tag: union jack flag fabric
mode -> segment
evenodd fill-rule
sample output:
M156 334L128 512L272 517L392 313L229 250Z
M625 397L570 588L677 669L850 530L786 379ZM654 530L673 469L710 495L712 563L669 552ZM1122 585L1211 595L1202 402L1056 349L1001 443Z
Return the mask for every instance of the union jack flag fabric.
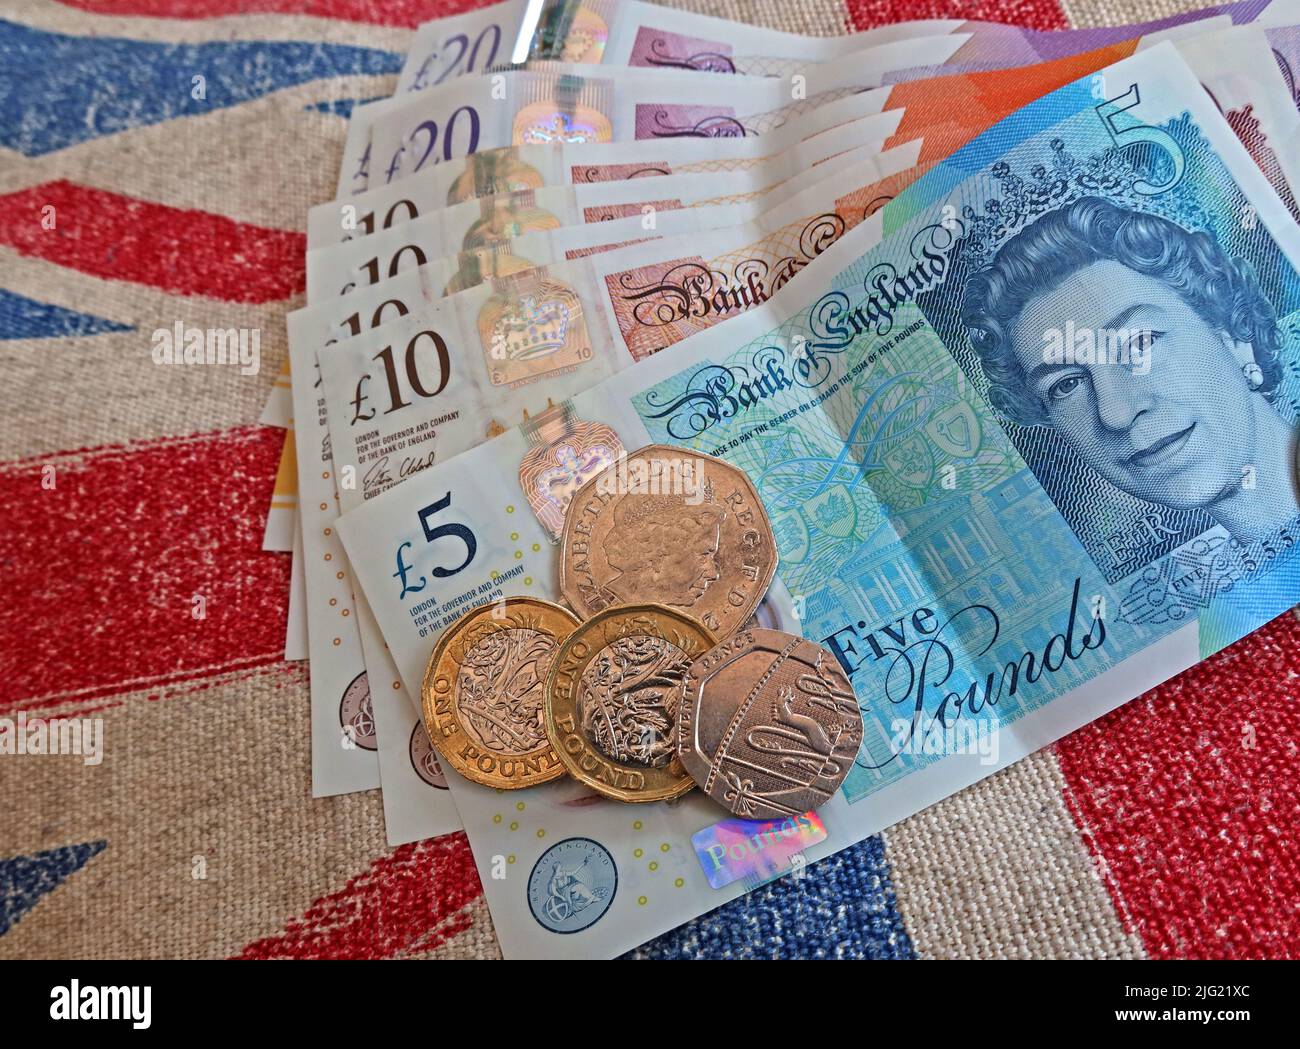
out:
M333 196L347 117L356 102L389 95L415 25L474 6L475 0L11 0L0 20L0 554L0 717L100 719L104 759L95 765L67 755L0 753L0 957L494 957L499 951L469 849L462 834L388 848L377 793L311 799L306 665L283 659L290 559L260 548L284 432L256 424L285 354L285 313L303 304L306 209ZM1291 955L1300 941L1300 733L1288 709L1300 696L1300 622L1289 613L1200 666L1047 749L849 850L711 913L633 952L642 957L870 956L875 957L1250 957ZM685 0L682 6L792 31L829 35L902 19L957 16L1059 28L1151 19L1200 5L1193 0ZM150 333L177 325L261 331L261 369L159 367L150 356Z

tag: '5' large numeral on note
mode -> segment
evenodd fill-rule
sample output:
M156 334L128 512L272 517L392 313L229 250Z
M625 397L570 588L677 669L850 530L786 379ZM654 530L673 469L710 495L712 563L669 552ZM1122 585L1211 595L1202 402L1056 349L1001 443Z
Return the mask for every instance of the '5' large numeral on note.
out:
M440 499L419 509L417 513L427 543L434 543L441 539L454 539L465 545L465 557L457 566L449 568L443 565L435 565L430 571L435 578L445 578L456 574L468 566L476 555L477 541L471 529L460 523L431 524L431 518L451 505L451 495L449 491ZM404 552L413 545L408 541L400 544L396 556L396 570L392 576L400 581L401 588L400 599L404 599L408 593L417 593L425 589L427 581L422 574L415 583L409 578L414 566L407 563Z
M1178 142L1164 130L1138 122L1135 118L1121 116L1141 103L1139 87L1134 82L1124 94L1103 102L1094 108L1117 148L1143 143L1155 146L1168 153L1172 162L1172 171L1169 178L1157 184L1142 178L1135 180L1133 188L1144 195L1152 195L1168 191L1181 181L1185 168L1185 156Z
M465 544L466 550L464 560L454 568L435 566L430 573L437 578L449 577L464 569L473 559L476 553L477 543L474 534L467 526L458 523L444 524L431 527L429 518L450 506L451 496L449 492L439 500L420 509L417 513L427 542L431 544L442 538L454 538Z

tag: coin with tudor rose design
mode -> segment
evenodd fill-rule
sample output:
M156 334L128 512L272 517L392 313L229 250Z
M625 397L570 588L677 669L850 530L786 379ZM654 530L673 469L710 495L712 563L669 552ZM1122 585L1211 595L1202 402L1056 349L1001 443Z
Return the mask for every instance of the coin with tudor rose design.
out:
M553 662L546 688L545 725L551 741L570 775L604 795L625 802L651 802L679 797L695 785L677 758L677 720L688 670L693 660L717 643L713 634L700 623L673 609L650 604L607 609L580 625L563 643Z
M854 692L835 657L812 641L777 630L754 628L739 632L697 658L690 668L678 721L678 757L703 791L736 815L746 819L773 819L800 815L823 804L834 795L852 767L863 738L863 718Z
M699 621L721 638L740 628L757 609L774 576L777 557L771 525L756 490L743 471L715 457L668 445L649 445L620 458L575 493L565 517L559 560L560 588L565 601L581 616L589 617L611 606L644 603L666 605Z
M528 597L514 597L474 608L449 627L439 639L428 664L422 688L423 721L429 737L441 758L467 779L495 788L514 789L535 786L563 775L564 768L548 738L543 719L544 692L549 670L561 644L579 623L572 613L555 603Z

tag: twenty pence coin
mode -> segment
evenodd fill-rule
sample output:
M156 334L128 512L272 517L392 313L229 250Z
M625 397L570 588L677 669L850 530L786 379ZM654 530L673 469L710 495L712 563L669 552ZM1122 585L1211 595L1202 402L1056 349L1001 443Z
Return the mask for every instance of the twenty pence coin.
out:
M679 720L678 755L683 765L706 794L743 819L779 819L803 814L832 798L851 769L863 739L863 718L855 695L836 658L813 641L775 630L754 627L733 635L695 660L689 672Z

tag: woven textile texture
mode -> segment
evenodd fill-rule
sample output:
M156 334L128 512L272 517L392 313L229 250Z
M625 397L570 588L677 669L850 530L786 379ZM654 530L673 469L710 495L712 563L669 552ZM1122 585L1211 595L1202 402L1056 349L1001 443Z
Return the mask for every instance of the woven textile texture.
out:
M474 5L471 0L10 0L0 18L0 417L0 716L94 715L103 718L105 760L95 767L66 757L0 757L0 957L495 957L500 951L463 835L388 848L377 793L311 800L306 668L282 659L290 559L260 550L282 435L255 422L285 354L285 312L302 305L306 208L332 197L350 104L390 93L414 25ZM633 952L636 957L1243 957L1295 955L1300 948L1300 734L1288 708L1300 695L1300 622L1288 613L1192 671L1011 768L845 852L704 916ZM1148 20L1200 5L1173 0L698 0L680 6L791 31L826 35L924 16L994 19L1048 29ZM261 372L153 366L148 333L176 324L262 330ZM207 76L207 103L191 104L192 71ZM206 597L206 619L190 615L197 594ZM41 226L53 207L58 235Z

